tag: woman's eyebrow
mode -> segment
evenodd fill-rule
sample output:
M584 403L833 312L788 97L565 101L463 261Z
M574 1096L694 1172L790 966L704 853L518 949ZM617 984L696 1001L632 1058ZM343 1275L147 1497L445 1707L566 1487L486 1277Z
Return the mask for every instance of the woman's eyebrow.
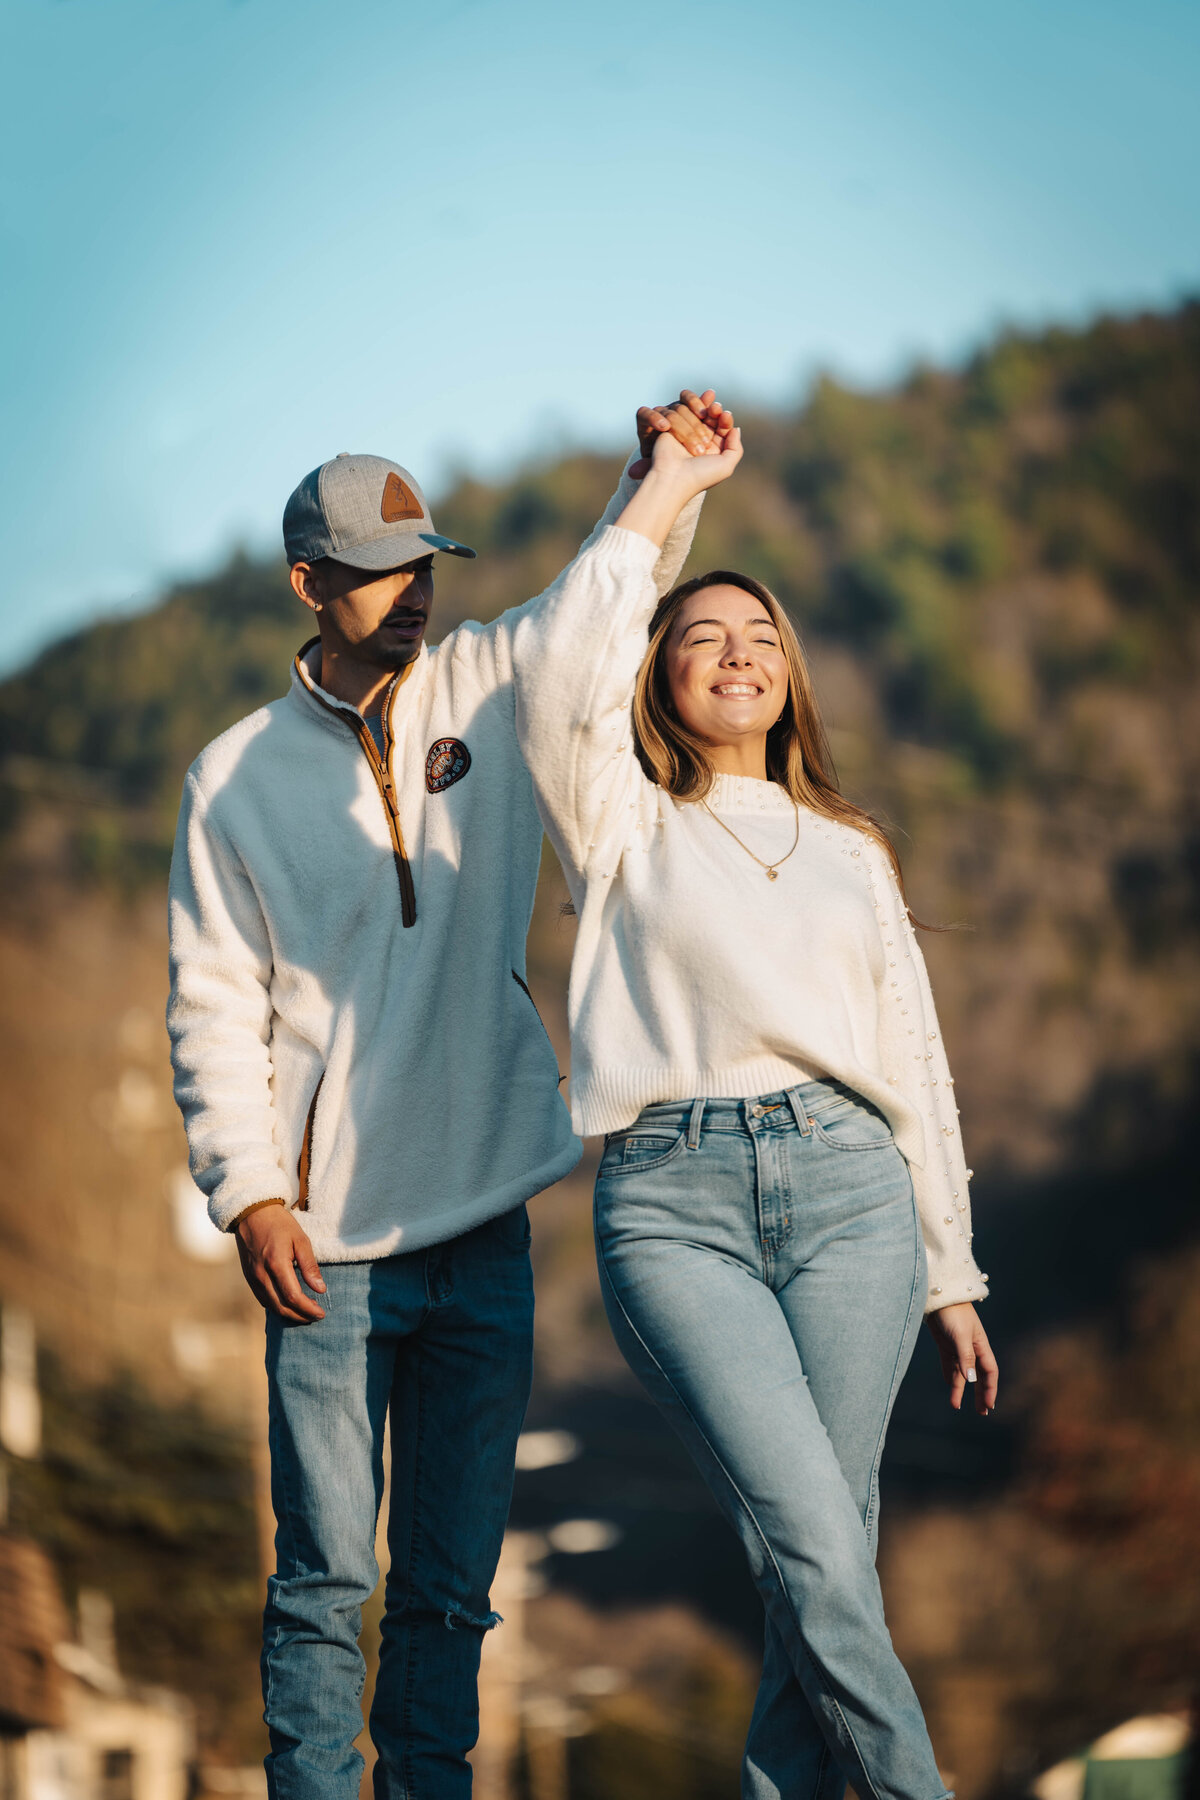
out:
M728 628L727 622L713 618L692 620L684 629L684 636L699 625L713 625L724 629ZM764 617L746 621L746 628L765 626L773 630L777 629L774 623L771 619Z

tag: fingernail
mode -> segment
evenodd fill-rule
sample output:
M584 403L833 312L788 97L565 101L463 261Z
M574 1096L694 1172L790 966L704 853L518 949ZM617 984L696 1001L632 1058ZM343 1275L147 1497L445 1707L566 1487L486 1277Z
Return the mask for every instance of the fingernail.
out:
M966 1371L966 1381L969 1383L975 1383L977 1378L975 1368L971 1368Z

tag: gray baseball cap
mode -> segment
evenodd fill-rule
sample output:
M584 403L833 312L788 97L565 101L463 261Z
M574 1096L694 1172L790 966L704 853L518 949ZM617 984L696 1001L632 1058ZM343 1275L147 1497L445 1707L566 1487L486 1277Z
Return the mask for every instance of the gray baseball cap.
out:
M435 531L422 489L408 470L381 457L343 453L308 474L288 498L283 517L284 546L289 565L327 557L365 571L385 571L438 550L473 559L476 551Z

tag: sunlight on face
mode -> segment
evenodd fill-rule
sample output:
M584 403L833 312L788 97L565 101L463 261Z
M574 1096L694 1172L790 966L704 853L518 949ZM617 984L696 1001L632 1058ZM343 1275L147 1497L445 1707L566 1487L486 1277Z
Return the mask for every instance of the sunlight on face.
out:
M331 561L323 565L319 579L325 632L343 654L350 652L357 661L385 668L401 668L419 653L433 596L433 556L427 555L380 575L353 569Z
M714 747L734 745L756 737L763 739L782 713L788 696L788 667L777 629L762 601L738 587L722 585L705 588L688 597L665 645L665 663L671 698L681 725Z

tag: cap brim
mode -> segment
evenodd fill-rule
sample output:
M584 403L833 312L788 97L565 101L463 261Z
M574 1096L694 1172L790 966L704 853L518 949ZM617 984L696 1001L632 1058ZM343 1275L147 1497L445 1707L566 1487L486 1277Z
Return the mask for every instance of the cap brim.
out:
M415 529L411 531L391 533L351 549L331 553L330 559L354 568L375 572L394 569L436 550L467 558L476 558L475 550L448 537L428 530Z

